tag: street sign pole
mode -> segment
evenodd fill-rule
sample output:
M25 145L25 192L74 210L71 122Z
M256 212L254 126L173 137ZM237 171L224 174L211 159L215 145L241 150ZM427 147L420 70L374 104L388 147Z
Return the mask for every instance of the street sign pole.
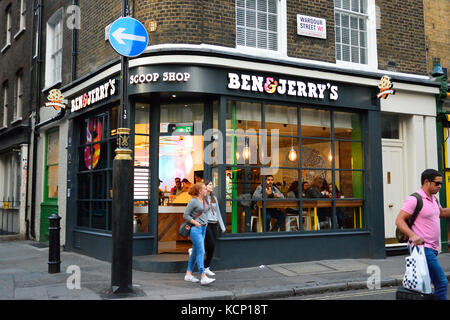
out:
M133 293L132 282L132 256L133 228L133 165L132 152L130 144L130 123L129 119L130 115L128 97L128 56L121 55L121 90L117 136L117 148L115 151L116 155L113 164L113 189L112 212L112 244L113 248L112 257L111 289L114 294L128 294ZM128 0L122 0L122 17L129 16Z

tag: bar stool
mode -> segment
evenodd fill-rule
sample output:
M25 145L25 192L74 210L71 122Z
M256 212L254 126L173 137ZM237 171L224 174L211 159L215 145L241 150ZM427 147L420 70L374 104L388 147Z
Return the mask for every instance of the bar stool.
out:
M256 232L260 232L259 219L259 217L257 216L251 216L250 227L250 231L253 232L253 226L254 220L255 222L256 220L257 228Z
M299 230L299 216L297 215L287 215L286 218L285 223L285 227L286 231L291 231L291 225L292 221L296 221L296 225Z

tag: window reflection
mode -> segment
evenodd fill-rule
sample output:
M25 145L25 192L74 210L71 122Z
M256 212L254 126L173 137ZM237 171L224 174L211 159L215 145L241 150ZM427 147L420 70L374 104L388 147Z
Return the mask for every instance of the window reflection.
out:
M349 112L331 111L270 104L264 105L249 102L227 101L226 174L225 189L226 193L227 227L231 233L250 232L268 232L278 222L276 218L271 218L268 227L265 221L268 210L277 209L283 216L283 223L279 230L289 232L301 230L308 231L326 229L363 228L363 146L361 124L361 115ZM284 198L264 198L260 201L252 198L257 188L266 186L265 180L268 175L273 175L274 188L279 189ZM301 121L301 137L298 136L298 115ZM243 157L246 146L249 150L248 158ZM263 135L262 127L267 131L267 135ZM264 118L260 115L264 109ZM291 149L294 155L289 157ZM250 110L247 115L243 110Z

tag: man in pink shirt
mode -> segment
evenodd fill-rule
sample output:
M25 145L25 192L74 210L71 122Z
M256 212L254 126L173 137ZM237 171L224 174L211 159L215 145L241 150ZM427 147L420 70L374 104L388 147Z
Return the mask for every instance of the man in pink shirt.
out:
M434 294L437 300L447 300L447 290L448 282L444 272L437 258L439 246L439 241L441 232L440 227L440 218L446 218L450 217L450 208L442 208L438 200L434 195L439 192L442 184L442 174L434 169L427 169L422 173L421 178L422 187L417 192L422 198L423 202L423 206L411 228L408 226L407 222L412 216L417 204L417 199L413 196L409 196L404 202L395 222L398 229L408 236L410 241L416 245L424 244L427 261L430 277L435 289Z

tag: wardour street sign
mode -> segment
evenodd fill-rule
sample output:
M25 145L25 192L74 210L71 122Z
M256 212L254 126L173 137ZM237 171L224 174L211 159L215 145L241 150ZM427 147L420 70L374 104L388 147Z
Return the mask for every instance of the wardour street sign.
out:
M111 25L109 33L109 41L114 50L121 55L127 57L135 57L140 55L146 48L148 44L148 36L147 31L143 24L134 18L128 17L122 17L118 19Z

